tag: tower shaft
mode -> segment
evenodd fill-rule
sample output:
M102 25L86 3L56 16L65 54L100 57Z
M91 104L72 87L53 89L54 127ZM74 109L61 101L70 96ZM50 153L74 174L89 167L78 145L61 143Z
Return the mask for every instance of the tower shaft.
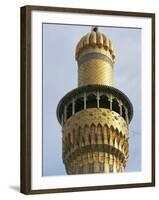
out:
M94 47L96 48L90 48L85 50L82 54L78 60L78 84L79 88L80 86L96 84L103 85L108 85L112 86L113 80L113 63L110 56L110 52L108 51L106 51L102 48Z

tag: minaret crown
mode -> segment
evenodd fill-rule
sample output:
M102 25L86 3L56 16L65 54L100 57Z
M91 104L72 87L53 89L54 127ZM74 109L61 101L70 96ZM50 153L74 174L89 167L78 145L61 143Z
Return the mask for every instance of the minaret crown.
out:
M111 42L104 34L99 32L98 29L98 27L93 27L91 32L82 37L78 43L76 47L76 60L78 60L83 52L85 50L89 48L98 48L104 51L103 52L105 55L107 51L108 53L109 51L113 64L115 61L115 52Z

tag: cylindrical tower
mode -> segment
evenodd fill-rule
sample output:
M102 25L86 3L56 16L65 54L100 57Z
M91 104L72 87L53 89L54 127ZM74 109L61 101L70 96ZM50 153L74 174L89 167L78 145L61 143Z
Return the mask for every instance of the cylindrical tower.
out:
M133 112L133 108L131 103L127 96L119 90L113 87L113 65L115 61L115 54L110 40L102 33L98 32L97 28L94 28L91 33L86 34L78 43L76 49L76 59L78 63L78 87L65 95L58 104L57 111L57 117L62 127L62 134L63 162L64 162L67 174L103 173L116 172L123 172L125 168L128 157L128 126L132 118Z
M78 63L78 86L91 85L93 84L108 85L112 86L113 78L113 66L115 58L115 53L112 46L111 41L104 35L97 31L97 28L94 28L94 30L83 37L81 39L78 44L76 48L76 59Z

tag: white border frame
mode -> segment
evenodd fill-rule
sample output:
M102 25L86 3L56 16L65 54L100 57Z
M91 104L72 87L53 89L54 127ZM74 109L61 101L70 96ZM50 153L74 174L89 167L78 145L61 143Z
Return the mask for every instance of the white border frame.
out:
M152 161L151 154L151 147L152 143L151 139L152 127L151 121L152 117L151 102L151 96L152 92L151 85L151 66L152 62L151 53L152 49L151 46L151 42L152 34L151 36L152 24L151 19L147 17L131 17L123 16L87 14L69 13L41 11L34 11L33 9L31 17L31 31L32 42L31 46L32 58L31 64L32 68L32 101L31 99L32 107L32 111L31 116L32 120L31 139L32 142L31 147L32 150L31 155L31 187L33 190L44 189L48 189L78 187L109 185L116 185L142 183L150 183L152 178L151 175L151 165ZM42 119L42 82L42 43L42 23L80 24L87 25L110 26L131 27L142 28L142 59L141 57L142 65L141 69L142 79L142 118L142 157L142 172L130 172L118 173L114 176L113 174L77 175L46 177L42 177L42 131L41 127Z

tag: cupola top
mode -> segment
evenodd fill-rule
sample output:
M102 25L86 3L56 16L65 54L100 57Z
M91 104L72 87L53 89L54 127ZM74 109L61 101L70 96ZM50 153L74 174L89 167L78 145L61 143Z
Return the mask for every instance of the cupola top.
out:
M76 59L77 61L79 57L84 50L90 48L97 48L102 49L106 51L109 51L110 54L114 63L115 59L115 52L112 45L111 41L102 33L98 31L98 27L93 27L91 32L89 33L88 33L81 38L76 47Z

